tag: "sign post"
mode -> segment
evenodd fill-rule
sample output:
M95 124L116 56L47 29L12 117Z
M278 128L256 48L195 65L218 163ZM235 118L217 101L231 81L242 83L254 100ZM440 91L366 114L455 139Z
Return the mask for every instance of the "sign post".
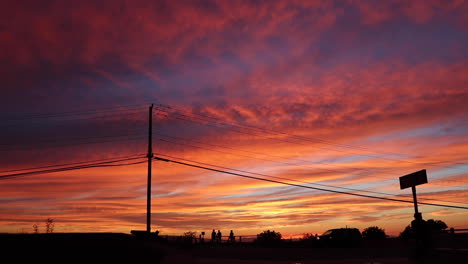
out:
M415 215L419 215L418 209L416 193L416 185L424 184L428 182L427 179L427 174L425 169L403 176L399 177L400 187L400 189L405 189L411 187L412 189L413 199L414 203Z

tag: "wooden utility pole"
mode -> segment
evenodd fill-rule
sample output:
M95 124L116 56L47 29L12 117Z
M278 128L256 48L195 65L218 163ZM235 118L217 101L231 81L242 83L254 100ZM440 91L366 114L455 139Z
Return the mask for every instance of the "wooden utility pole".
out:
M148 160L148 171L147 190L147 233L151 233L151 189L152 161L153 157L152 146L152 117L153 103L149 108L149 118L148 139L148 152L147 156Z

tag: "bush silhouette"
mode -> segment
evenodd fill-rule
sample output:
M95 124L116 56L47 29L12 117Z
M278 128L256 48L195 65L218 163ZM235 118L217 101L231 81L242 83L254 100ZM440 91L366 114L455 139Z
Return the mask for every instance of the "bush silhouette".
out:
M257 234L257 237L256 242L260 244L269 244L269 245L273 244L277 244L281 242L282 235L278 232L267 230L259 234Z
M386 238L386 234L384 230L376 226L370 226L372 227L368 227L363 230L362 235L364 239L373 240L379 240L384 239Z
M53 233L55 224L54 221L55 220L51 218L47 218L46 221L45 226L46 224L46 233Z
M427 226L430 231L435 232L443 232L447 227L446 223L441 220L438 220L431 219L427 220Z
M410 225L406 226L404 230L400 233L399 238L404 239L409 239L414 237L412 230Z
M316 235L309 233L304 233L301 240L316 240L316 236L318 235L314 234Z
M441 220L438 220L430 219L426 221L427 227L427 231L434 233L444 232L447 227L446 223ZM411 227L411 225L407 225L404 230L400 233L399 238L406 239L415 238L414 230Z
M196 237L196 232L192 231L187 231L189 232L184 232L182 238L182 242L185 243L192 244Z

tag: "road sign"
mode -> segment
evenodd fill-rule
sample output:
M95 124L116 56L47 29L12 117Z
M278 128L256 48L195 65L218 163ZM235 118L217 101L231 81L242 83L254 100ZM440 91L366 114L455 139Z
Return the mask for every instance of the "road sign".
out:
M399 177L400 185L400 189L403 189L411 187L418 185L427 183L427 177L426 170L424 169L419 171L403 176Z

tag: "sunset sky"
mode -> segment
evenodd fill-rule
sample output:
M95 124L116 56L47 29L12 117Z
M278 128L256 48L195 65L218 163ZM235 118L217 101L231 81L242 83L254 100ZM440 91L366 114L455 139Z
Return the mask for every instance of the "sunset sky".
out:
M451 228L468 228L468 11L468 3L462 0L392 1L233 1L7 1L0 10L0 232L33 232L33 224L39 224L39 232L45 232L45 219L54 218L56 232L125 232L146 229L146 205L148 108L153 102L153 152L159 157L260 178L330 190L412 201L411 189L400 190L399 177L423 169L427 169L428 183L417 187L418 201L466 208L419 205L423 218L442 220ZM268 229L280 232L287 238L309 233L320 234L331 228L380 226L390 235L398 235L413 219L414 208L411 203L374 199L273 183L154 160L152 178L152 229L168 235L178 235L188 231L207 232L219 228L226 236L232 228L236 235L254 235ZM5 177L13 174L47 169L54 165L96 162L136 157L115 164L144 163Z

